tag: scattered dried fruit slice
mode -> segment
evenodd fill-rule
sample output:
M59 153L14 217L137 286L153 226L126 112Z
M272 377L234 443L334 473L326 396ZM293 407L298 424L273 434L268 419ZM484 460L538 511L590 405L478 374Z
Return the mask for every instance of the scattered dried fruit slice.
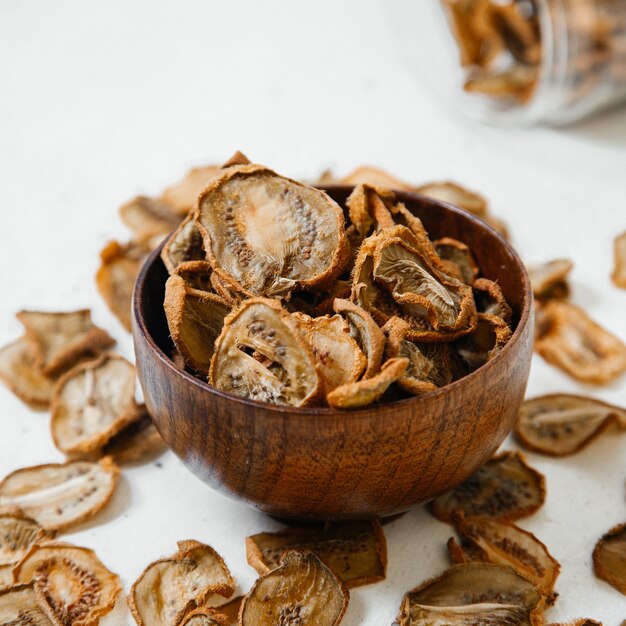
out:
M626 524L622 524L613 528L600 539L596 545L593 554L594 571L597 577L603 580L611 585L626 596Z
M174 229L180 221L180 216L173 212L169 206L160 201L144 196L138 196L119 208L119 213L123 222L133 233L133 240L140 243L148 242L156 237L162 237Z
M186 615L180 623L179 621L180 626L229 626L231 623L225 615L215 609L208 607L198 607Z
M444 181L442 182L431 182L423 184L414 190L418 193L448 203L463 209L471 213L482 217L486 215L488 208L487 200L478 193L471 191L452 181Z
M535 349L545 360L561 369L580 381L601 384L607 383L626 372L626 346L622 341L595 322L579 307L564 301L549 301L541 310L541 317L538 327L538 335L535 340Z
M181 217L183 217L196 208L198 196L209 183L222 173L222 168L218 165L209 165L205 166L192 168L183 179L166 189L161 196L161 201L168 205L177 214Z
M341 622L349 601L349 592L333 571L328 567L313 553L288 552L283 558L280 566L259 578L244 598L240 614L240 626L273 626L277 624L314 624L318 626L335 626Z
M0 584L0 623L4 626L53 626L53 622L48 618L38 603L35 592L31 584L18 585L2 590Z
M229 168L203 192L200 198L197 219L209 261L254 295L276 296L287 295L295 288L323 288L342 272L349 258L349 247L344 228L344 218L342 209L322 191L280 176L263 166L245 165Z
M626 230L614 239L614 268L611 277L613 282L617 287L626 288Z
M219 389L247 398L279 404L301 406L311 403L321 391L321 380L318 374L314 355L301 333L298 322L276 300L257 298L245 301L225 319L223 330L216 342L209 375L209 383Z
M234 582L228 569L219 554L209 546L193 540L178 542L178 550L173 556L151 563L133 584L128 599L131 614L139 626L170 626L178 623L182 620L191 601L195 601L198 605L215 606L222 603L234 593Z
M14 565L23 557L33 544L37 543L41 543L52 538L52 534L47 532L35 521L17 513L12 514L0 514L0 566Z
M190 212L168 239L161 251L161 257L166 267L170 274L174 272L177 267L183 263L193 261L201 261L205 259L205 254L203 240L195 220L194 214Z
M36 346L37 354L36 364L40 367L44 375L53 376L60 374L75 365L78 361L87 357L93 357L113 346L115 342L107 332L92 323L90 310L85 309L69 312L51 312L21 311L16 315L26 330L26 338Z
M485 364L501 351L508 342L512 334L508 325L498 316L489 314L479 313L476 327L472 332L455 342L454 346L469 372L473 371Z
M478 278L472 284L476 305L479 312L500 317L503 321L510 325L512 320L512 312L498 283L485 278Z
M592 398L566 394L555 394L535 398L525 401L520 409L515 430L517 437L525 447L538 452L555 456L562 456L571 454L586 447L591 441L617 421L626 425L626 409L613 406Z
M91 549L80 547L65 543L48 543L41 545L34 545L14 569L14 578L17 583L33 583L37 601L50 620L57 626L91 626L98 623L100 618L110 612L114 606L121 589L119 577L106 568Z
M262 533L246 538L246 551L248 563L260 574L265 574L279 566L283 554L291 550L302 552L313 552L350 588L377 582L385 578L387 555L384 531L377 520L371 521L357 521L333 524L329 528L313 527L292 528L276 533Z
M49 531L66 529L94 516L107 504L113 493L119 478L119 469L110 459L105 457L98 462L80 461L72 461L62 464L48 464L23 468L12 472L0 482L0 513L11 512L16 507Z
M573 267L573 263L569 259L559 258L543 263L527 267L529 274L535 297L543 301L555 298L566 298L569 294L569 286L567 280L569 274Z
M545 477L527 464L523 455L517 452L505 452L494 457L460 485L430 503L430 511L440 520L450 522L455 511L460 511L468 517L476 516L502 520L513 520L528 516L540 508L545 500Z
M474 260L469 247L455 239L446 237L435 241L434 244L437 254L443 259L453 263L458 269L459 278L467 285L472 285L479 272L479 268Z

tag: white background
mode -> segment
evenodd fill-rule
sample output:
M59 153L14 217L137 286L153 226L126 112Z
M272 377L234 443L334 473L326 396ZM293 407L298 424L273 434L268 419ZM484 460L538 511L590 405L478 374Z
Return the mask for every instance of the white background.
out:
M343 173L362 162L380 165L413 183L451 177L486 193L497 214L508 220L518 251L529 261L565 256L575 260L573 299L626 340L626 293L610 285L612 237L626 228L626 109L565 129L508 130L483 126L451 113L433 95L411 60L416 57L432 67L438 60L427 57L432 27L415 22L410 43L399 37L398 19L406 25L415 19L413 2L356 1L170 2L3 0L0 10L0 343L7 343L22 331L12 314L20 308L62 309L92 307L95 320L119 338L121 352L132 358L130 339L99 299L93 283L100 247L111 237L126 238L115 208L138 192L155 194L194 165L225 160L235 149L288 175L312 177L328 165ZM243 537L251 533L280 527L276 522L212 491L191 474L168 452L159 461L126 469L118 491L106 512L63 538L96 549L102 560L122 577L126 590L148 562L174 551L176 539L195 538L209 543L224 555L243 592L256 577L245 561ZM591 574L591 552L598 537L625 518L626 434L608 434L586 451L560 461L529 454L530 461L548 477L547 505L520 525L538 534L562 565L557 606L548 615L554 621L589 615L615 626L626 617L626 598ZM403 592L444 569L450 528L418 507L385 528L390 549L387 581L354 590L344 624L383 626L394 620ZM46 414L33 412L0 388L0 476L20 466L63 459L50 440ZM586 390L535 357L528 394ZM609 401L626 405L626 378L610 386L588 391ZM129 624L122 601L105 624Z

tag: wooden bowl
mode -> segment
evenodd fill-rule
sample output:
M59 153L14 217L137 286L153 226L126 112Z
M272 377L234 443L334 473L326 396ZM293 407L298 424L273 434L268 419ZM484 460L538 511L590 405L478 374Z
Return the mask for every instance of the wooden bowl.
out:
M472 249L483 275L498 282L514 312L514 334L504 349L487 364L462 379L429 394L356 410L286 407L251 401L217 390L176 366L170 358L172 347L163 307L166 270L156 249L141 270L133 295L133 331L138 375L149 412L164 440L195 474L212 487L274 516L307 520L333 520L391 515L433 498L462 482L492 456L514 425L517 412L524 396L532 354L533 332L532 292L525 267L509 243L477 218L450 205L415 194L397 192L397 198L422 220L432 239L449 236L466 243ZM352 188L332 185L327 191L342 206Z

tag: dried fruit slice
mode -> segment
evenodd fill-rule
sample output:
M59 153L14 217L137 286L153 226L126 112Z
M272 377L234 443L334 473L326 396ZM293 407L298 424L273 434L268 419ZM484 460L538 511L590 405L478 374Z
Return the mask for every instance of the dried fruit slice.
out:
M486 199L478 193L471 191L452 181L443 181L441 182L431 182L423 184L414 190L418 193L448 203L463 209L471 213L481 217L486 215L488 205Z
M5 565L0 567L0 592L12 586L13 586L13 575L12 573L14 565Z
M626 524L622 524L613 528L600 539L596 545L593 554L594 571L597 577L608 583L622 593L626 595Z
M220 613L225 616L227 620L227 624L231 625L235 625L239 624L239 618L238 620L241 605L243 601L243 596L238 596L228 601L226 604L220 605L219 610Z
M343 212L340 207L323 192L280 176L263 166L245 165L226 169L223 175L206 189L200 197L197 218L209 261L252 294L271 296L287 295L295 288L322 288L340 274L348 260L349 248L345 232Z
M55 376L74 366L78 361L86 357L92 357L113 346L115 342L107 332L92 323L90 310L85 309L69 312L53 312L21 311L16 315L25 328L27 339L36 346L37 354L36 364L40 367L44 375Z
M373 377L337 387L326 396L326 400L331 407L340 408L357 408L369 405L380 399L391 385L399 379L407 369L409 362L407 358L392 358L383 363L380 372Z
M313 353L301 333L298 322L276 300L257 298L247 300L225 319L223 329L215 344L215 352L212 359L209 375L210 384L225 391L255 400L297 406L309 404L318 396L322 385Z
M367 184L373 186L377 186L384 187L395 190L412 191L413 188L407 183L379 168L371 166L364 165L358 167L347 175L335 182L347 185L354 185Z
M437 254L443 259L452 263L458 270L460 280L468 285L472 285L478 274L479 270L468 246L455 239L446 237L435 241L434 244Z
M161 251L161 258L170 274L182 263L193 261L200 261L205 259L204 245L201 234L197 227L193 213L189 213L185 219L180 223L178 227L170 236Z
M219 271L213 271L210 278L211 285L215 293L221 297L230 307L238 307L244 299L248 297L245 293L226 276L218 270Z
M51 400L55 382L52 378L45 376L36 364L36 352L31 342L22 337L1 348L0 353L0 379L4 381L10 390L23 401L36 407L47 407Z
M543 623L543 608L544 600L532 584L509 567L480 563L470 563L452 566L438 577L427 581L405 595L398 620L400 626L475 626L484 625L503 626L538 626Z
M183 217L196 208L198 196L209 183L222 173L222 168L218 165L209 165L205 166L192 168L183 179L166 189L161 196L161 201L166 204L177 214L181 217Z
M14 564L20 561L33 544L44 542L52 537L52 534L45 531L38 523L33 520L16 513L17 514L0 514L0 567Z
M121 589L119 577L107 569L97 557L93 550L64 543L48 543L33 546L14 570L14 578L17 583L32 583L38 603L53 623L60 626L90 626L98 623L100 618L110 612L114 606Z
M565 394L553 394L525 401L520 409L515 430L517 437L525 447L538 452L555 456L562 456L571 454L586 447L591 441L617 421L626 425L626 409L616 407L592 398Z
M119 478L119 469L110 459L105 457L98 462L74 461L63 464L48 464L18 469L7 476L0 483L0 513L11 511L16 507L47 530L64 530L94 516L109 502Z
M4 626L53 626L53 622L48 618L38 603L35 592L31 584L14 586L0 591L0 623Z
M168 626L179 623L183 618L191 601L195 601L198 605L216 606L234 594L234 582L228 569L219 554L209 546L193 540L178 542L178 551L173 556L151 563L133 584L128 599L131 614L139 626Z
M213 290L211 279L213 273L210 264L205 261L198 260L181 263L175 270L174 273L182 278L188 287L200 292L212 292Z
M561 258L535 265L529 266L528 270L535 297L541 300L546 300L554 298L566 298L569 294L569 286L567 280L569 274L573 267L573 263L568 259Z
M602 623L592 619L584 618L579 618L564 624L551 623L547 626L603 626ZM624 624L621 625L624 626Z
M505 452L494 457L460 485L430 503L430 511L440 520L450 522L455 511L460 511L468 517L477 516L501 520L505 519L513 520L528 516L540 508L545 500L545 477L527 464L523 455L517 452Z
M225 615L215 609L208 607L198 607L186 615L180 623L180 626L229 626L231 623Z
M538 335L535 341L535 349L545 360L561 369L580 381L601 384L607 383L626 372L626 346L620 339L603 328L589 317L583 310L572 304L562 301L550 301L541 309L541 322L538 327Z
M395 194L386 188L360 184L356 186L346 201L350 221L362 238L366 237L375 231L394 226L394 220L389 208L394 202Z
M506 300L502 291L498 283L485 278L477 278L472 285L477 309L479 312L500 317L504 322L510 325L512 318L512 311Z
M376 519L372 521L358 521L334 524L327 528L312 527L292 528L276 533L262 533L246 538L246 551L248 563L260 574L265 574L279 566L283 553L293 550L300 552L313 552L350 588L385 580L387 556L385 536L382 527Z
M58 449L69 455L86 455L100 449L110 438L137 419L140 411L135 401L135 367L120 355L104 355L98 359L79 365L60 378L55 388L51 410L51 430L54 442Z
M144 196L138 196L119 208L119 213L123 222L133 233L133 240L140 243L147 242L156 237L164 236L177 226L180 221L180 216L173 212L169 206L157 200Z
M283 558L280 566L259 578L245 597L242 604L240 615L240 626L273 626L277 624L314 624L318 626L335 626L341 622L349 601L349 592L333 571L328 567L313 553L288 552Z
M538 33L534 26L533 22L523 15L516 4L499 4L491 3L489 14L490 22L502 38L507 48L517 62L527 65L534 65L540 62L541 55L541 48Z
M537 78L537 68L520 65L515 65L509 69L501 71L485 70L475 70L464 84L464 89L468 92L479 93L496 98L511 98L523 103L528 101L533 93Z
M173 273L166 282L164 307L171 336L178 350L188 364L199 372L208 372L214 349L215 341L222 331L224 319L230 310L228 304L215 294L195 289L189 286L182 277Z
M545 545L532 534L507 521L499 521L478 517L465 518L461 515L456 515L453 520L455 528L461 539L461 545L448 544L452 560L457 563L474 562L485 562L511 566L522 576L533 583L545 597L552 597L555 583L560 571L560 565L548 551Z
M497 355L508 342L512 334L508 325L498 316L489 314L479 313L476 327L472 332L455 342L454 346L469 372L476 370Z
M611 277L615 286L622 288L626 288L626 231L614 239L614 268Z

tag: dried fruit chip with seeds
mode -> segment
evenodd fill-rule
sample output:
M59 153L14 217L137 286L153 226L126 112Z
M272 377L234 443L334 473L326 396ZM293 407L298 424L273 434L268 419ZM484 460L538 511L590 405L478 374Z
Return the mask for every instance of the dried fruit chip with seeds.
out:
M528 267L528 270L535 297L542 301L557 298L564 298L568 296L570 291L567 278L573 267L573 263L568 259L561 258Z
M607 383L626 372L626 346L620 339L603 328L595 322L581 309L567 302L559 301L549 301L541 310L541 318L535 343L535 349L545 360L558 367L580 381L601 384Z
M481 217L486 215L488 206L487 201L484 197L473 191L469 190L454 182L447 181L441 182L430 182L417 187L415 191L423 195L451 204Z
M161 201L168 205L178 216L183 217L196 208L198 196L205 187L213 180L222 173L221 167L217 165L209 165L201 167L192 168L183 179L166 189L161 196Z
M246 550L248 563L260 574L265 574L279 566L282 554L290 550L314 552L349 588L381 581L385 578L387 556L385 536L382 527L376 519L372 521L358 521L333 524L329 528L313 527L292 528L276 533L262 533L246 538Z
M53 626L53 622L48 618L39 604L32 584L14 586L0 591L0 623L4 626Z
M288 552L283 558L280 566L259 578L245 597L242 604L240 615L240 626L273 626L277 624L314 624L318 626L335 626L341 622L349 601L349 592L333 571L328 567L313 553Z
M494 457L460 485L430 503L430 511L440 520L450 522L455 511L463 512L467 517L479 516L494 519L507 519L512 520L528 516L540 508L545 500L545 477L527 464L523 455L517 452L505 452Z
M11 511L16 507L47 530L64 530L94 516L109 502L119 479L119 469L110 459L105 457L98 462L74 461L63 464L49 464L22 468L11 473L0 482L0 513Z
M17 583L28 583L32 581L38 603L53 623L60 626L91 626L98 623L100 618L110 612L114 606L121 589L120 578L105 567L92 550L65 543L49 543L33 546L14 569L14 578Z
M286 405L303 406L315 400L320 393L322 385L313 353L302 335L298 322L276 300L256 298L245 301L225 319L223 330L216 342L209 375L209 383L219 389L251 399Z
M225 615L215 609L208 607L198 607L187 614L180 623L180 626L229 626L231 622L229 620Z
M139 196L120 207L119 212L121 218L124 223L133 233L133 240L140 243L148 242L155 238L161 238L173 230L180 223L180 216L173 212L169 206L157 200L144 196Z
M53 534L45 531L37 522L22 515L16 513L0 515L0 566L12 565L20 561L33 544L38 543L42 543L52 538Z
M582 449L600 434L616 422L626 425L626 409L613 406L592 398L565 394L555 394L535 398L525 401L520 409L515 430L517 438L525 447L538 452L555 456L564 456Z
M229 168L203 192L200 198L197 219L209 261L228 275L244 289L255 295L276 296L287 295L295 288L323 288L331 283L343 270L349 258L349 247L345 232L343 210L323 192L280 176L261 166L249 165Z
M500 317L506 324L511 324L512 316L512 312L498 283L485 278L477 278L472 285L476 304L478 312Z
M468 372L473 371L485 364L501 351L508 342L512 334L508 325L499 316L479 313L476 328L469 334L463 337L454 343L454 347L460 356L466 367Z
M618 287L626 289L626 231L614 239L614 268L611 277L614 284Z
M622 524L613 528L600 539L596 545L593 554L594 571L597 577L605 581L622 593L626 595L626 524Z
M178 542L178 552L171 557L159 560L150 564L133 584L128 599L131 614L139 626L168 626L179 623L184 617L190 602L195 601L198 605L215 606L221 604L234 593L234 582L228 569L219 554L209 546L195 541L191 540Z
M170 236L161 251L161 257L170 274L174 272L178 266L185 262L196 261L201 261L205 259L205 254L203 241L200 232L197 227L193 213L189 213L187 217L182 221L178 227Z
M458 270L460 280L468 285L472 285L478 274L479 270L468 246L455 239L446 237L435 241L434 244L437 254L443 259L449 261L455 265Z

